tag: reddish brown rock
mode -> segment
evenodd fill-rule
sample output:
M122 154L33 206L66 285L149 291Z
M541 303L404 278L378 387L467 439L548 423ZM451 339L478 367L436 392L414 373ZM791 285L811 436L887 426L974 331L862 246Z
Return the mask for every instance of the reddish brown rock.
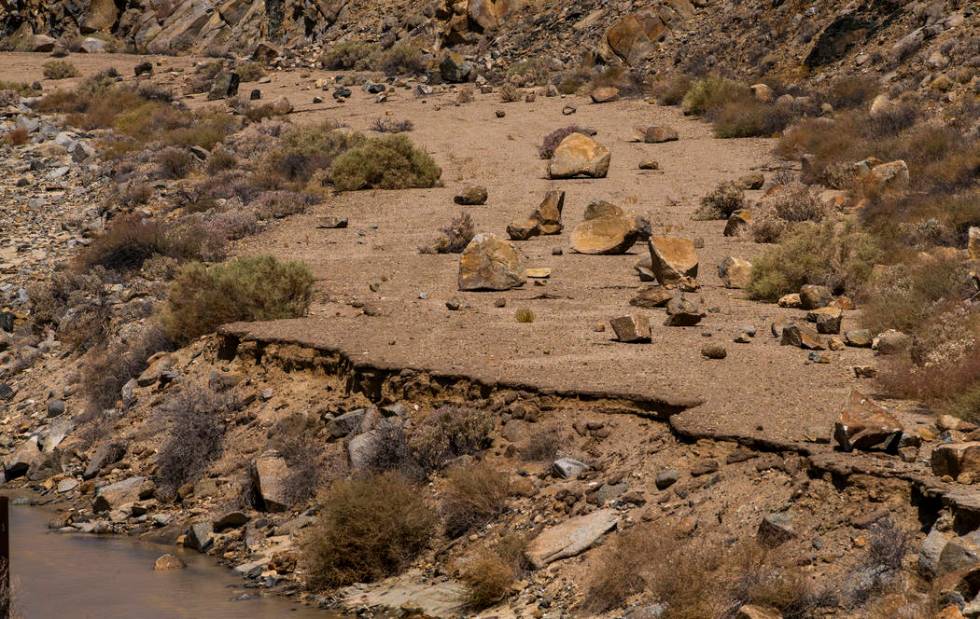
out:
M648 242L652 263L652 269L661 285L668 285L675 284L687 277L693 278L697 277L699 262L694 242L688 239L663 236L652 236Z
M845 451L859 450L864 451L894 451L897 447L903 431L903 427L896 417L886 409L858 391L852 390L844 407L840 413L833 429L833 439L840 448Z

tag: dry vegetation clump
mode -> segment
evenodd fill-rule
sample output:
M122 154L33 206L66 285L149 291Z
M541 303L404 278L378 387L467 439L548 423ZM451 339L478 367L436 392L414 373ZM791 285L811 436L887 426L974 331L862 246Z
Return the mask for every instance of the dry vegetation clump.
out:
M558 455L563 446L567 441L558 427L549 427L532 433L529 438L527 444L522 447L520 454L522 459L529 461L542 462L553 461Z
M237 64L234 70L239 75L240 83L251 82L256 82L266 75L264 66L261 63L253 61L247 61Z
M452 460L461 456L474 454L487 448L492 444L491 434L494 427L493 417L485 411L479 409L451 406L444 406L426 415L416 426L409 442L414 459L424 472L428 473L440 469Z
M652 90L655 97L660 104L669 106L680 105L686 94L690 89L694 79L690 76L683 73L673 73L668 77L654 82L652 86Z
M260 173L271 188L283 188L287 186L298 188L306 186L317 172L328 170L338 156L367 139L362 135L341 130L336 123L328 121L315 127L291 128L283 133L277 145L268 155L262 164Z
M238 160L233 152L219 145L212 150L209 155L206 164L206 169L209 175L214 175L224 171L234 169L238 164Z
M53 60L45 63L42 66L43 75L45 79L54 80L66 79L76 77L79 75L78 69L70 62L61 60Z
M516 581L525 576L529 569L524 554L527 543L526 537L516 533L506 533L496 543L493 548L482 547L466 560L460 571L460 578L466 586L466 595L468 606L475 610L487 608L500 602L510 594Z
M484 526L505 511L509 490L508 474L495 468L485 460L480 462L455 466L449 469L446 476L446 486L442 494L441 509L446 535L451 538L456 538L474 529Z
M319 62L321 67L328 70L366 70L372 68L381 48L376 44L358 41L342 41L329 46L320 57Z
M540 159L550 159L554 154L555 149L566 137L574 133L580 133L586 135L594 135L594 131L588 128L575 125L571 125L554 130L543 138L542 143L538 149Z
M533 311L529 308L520 308L515 311L515 319L518 323L522 323L526 324L533 323L535 319L535 315Z
M508 103L518 102L522 100L522 94L521 90L513 85L508 83L501 86L499 93L501 102Z
M748 98L744 98L724 104L710 115L715 135L720 138L768 137L781 133L798 115L793 105L784 104L769 104Z
M134 214L117 217L107 231L95 239L76 256L76 262L80 268L89 269L98 266L114 271L135 271L142 267L144 261L155 255L169 256L179 260L189 260L201 257L208 240L205 231L195 226L167 226L155 220L144 219Z
M276 423L269 431L270 447L276 450L285 459L289 469L289 473L284 482L284 494L289 504L295 505L306 501L314 496L323 477L319 459L319 447L312 438L316 431L312 417L296 414L285 418Z
M319 199L312 194L289 191L268 191L258 195L250 206L257 216L262 219L278 219L305 212L308 207L317 203Z
M526 60L522 60L512 64L507 70L506 77L507 81L515 86L524 87L543 86L548 83L552 72L549 60L544 57L536 57Z
M157 455L155 479L163 497L173 498L182 485L196 481L207 468L221 453L224 435L224 414L230 406L229 399L208 388L196 385L188 385L166 400L158 409L167 427L165 437Z
M710 76L692 82L689 88L681 101L681 106L685 114L703 116L719 110L727 104L737 101L742 101L754 98L748 87L738 82L717 76Z
M194 262L184 266L171 285L166 310L163 317L167 332L175 341L183 343L215 330L219 325L231 322L293 318L305 315L311 299L314 278L307 266L298 262L281 262L269 256L240 258L210 267Z
M30 135L26 128L21 127L17 127L3 134L3 142L11 146L21 146L27 144L30 139Z
M836 291L857 291L870 277L874 266L879 260L881 252L873 236L857 228L854 224L826 221L822 223L805 222L794 227L782 235L780 243L771 247L753 262L752 277L748 290L753 299L774 301L784 294L798 291L802 285L809 284L827 285Z
M37 93L31 84L23 82L19 82L0 80L0 92L7 91L13 92L22 97L30 97L36 95Z
M375 120L372 126L372 130L381 133L400 133L414 130L414 123L407 119L399 121L387 118L380 118Z
M156 161L160 178L167 179L180 179L184 178L191 172L194 167L196 160L192 154L185 149L170 146L163 149L156 154Z
M111 315L111 308L105 284L110 275L101 266L85 270L67 269L54 272L48 280L35 283L28 287L33 328L53 327L57 330L59 338L76 349L82 351L104 344Z
M312 589L328 589L360 582L369 582L398 573L426 548L437 529L438 520L436 514L427 504L418 487L394 471L361 478L335 482L321 497L318 521L303 542L302 551L307 583Z
M377 57L372 68L384 72L387 76L404 75L419 75L425 72L429 64L425 54L419 45L410 41L403 41L380 53Z
M121 342L103 345L99 348L91 350L83 361L81 371L81 390L87 404L83 421L96 419L106 409L112 408L121 397L121 390L128 381L142 373L147 368L147 361L153 354L173 348L173 343L160 326L151 322L135 341Z
M365 189L393 189L434 187L442 173L430 155L419 149L403 134L376 138L367 138L338 156L331 165L329 178L338 191L353 191Z
M864 76L851 75L853 76L843 76L833 81L822 95L821 100L828 103L836 110L841 110L859 108L869 104L879 92L879 86L875 81Z
M709 220L726 219L736 211L745 207L745 197L744 190L736 183L732 181L721 182L712 192L702 198L700 206L692 217L697 220Z
M441 234L430 246L421 248L421 253L461 253L466 247L475 235L475 228L471 217L468 213L462 212L454 218L440 230Z
M778 192L764 199L754 213L750 226L750 233L754 241L761 243L777 243L785 232L797 224L804 222L821 222L830 215L830 209L822 202L817 194L807 185L795 181L782 186Z

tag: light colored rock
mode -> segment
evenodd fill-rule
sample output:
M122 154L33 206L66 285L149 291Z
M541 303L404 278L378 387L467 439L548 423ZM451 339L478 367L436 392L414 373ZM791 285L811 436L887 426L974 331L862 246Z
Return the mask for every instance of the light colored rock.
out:
M474 186L464 187L454 198L454 202L459 205L481 205L485 204L488 198L488 192L486 188L482 186Z
M649 240L648 245L651 256L652 269L658 281L663 285L674 285L688 277L696 278L698 273L699 261L695 245L692 240L675 237L661 236L652 236Z
M636 127L634 134L634 141L652 144L669 142L678 140L679 136L677 131L671 127L665 126L654 125L646 127Z
M980 260L980 227L971 226L968 231L968 244L967 248L970 259L975 260Z
M974 479L980 480L980 442L976 441L964 442L945 443L935 447L932 453L930 462L933 473L937 476L949 475L955 479L966 473Z
M880 355L894 355L908 352L912 343L912 338L908 335L899 331L893 330L888 330L878 335L873 341L872 347Z
M603 103L615 101L619 98L619 89L613 86L601 86L594 89L590 94L593 103Z
M590 468L588 465L575 459L574 458L561 458L553 462L553 472L563 479L576 479L584 472Z
M564 204L565 192L561 190L552 190L547 192L543 200L536 210L532 213L531 218L539 222L539 227L542 235L553 235L560 234L563 228L562 219L562 215Z
M841 308L828 306L809 311L807 315L807 320L811 322L815 323L818 333L825 334L839 334L843 315Z
M817 332L813 329L805 325L797 324L789 324L783 326L781 332L781 344L795 346L807 350L811 350L818 351L826 349L826 344Z
M632 306L650 309L658 307L664 307L673 298L674 293L660 286L649 286L640 290L629 302Z
M501 239L490 233L482 233L475 236L466 247L460 258L459 266L458 287L460 291L491 290L501 291L521 286L525 281L520 254L510 243Z
M635 243L639 235L633 220L624 216L609 215L586 220L577 225L571 232L571 248L578 253L594 255L601 254L622 254L629 250Z
M870 188L877 192L890 191L901 191L905 190L909 187L910 179L908 167L905 161L899 160L883 163L875 166L871 168L870 172L865 175L866 182L870 184Z
M641 314L630 314L632 315L621 316L613 319L609 322L618 340L627 343L638 343L649 342L651 338L651 331L648 317Z
M667 34L667 28L661 19L652 13L643 13L626 15L610 27L606 32L604 42L608 49L620 59L631 65L635 65L641 62L654 48L654 44Z
M154 563L154 571L164 571L177 570L186 568L186 564L179 558L171 554L164 554L156 559Z
M253 464L253 473L256 490L265 510L272 512L284 511L289 507L289 503L286 490L286 483L289 473L288 464L278 451L269 450L257 457Z
M782 619L782 614L774 608L754 605L743 605L738 611L735 619Z
M93 505L93 511L98 513L103 512L136 502L147 497L148 490L146 485L147 479L141 476L134 476L98 489Z
M833 429L833 441L844 451L860 450L865 451L893 451L897 448L903 432L903 426L891 412L856 390L852 390L845 405L839 414Z
M725 288L741 289L746 288L751 282L752 264L747 260L731 256L727 256L718 266L718 274Z
M572 178L578 176L584 176L594 178L604 178L607 174L611 158L609 149L587 136L580 133L572 133L562 140L556 149L549 165L548 172L551 179Z
M525 552L526 557L533 567L539 569L554 561L575 556L592 547L603 535L617 526L619 518L616 511L611 509L602 509L589 514L572 518L560 524L546 529L530 542Z
M666 307L667 317L664 323L665 326L693 326L699 323L705 314L699 303L681 294L677 294L668 303Z
M803 285L800 290L800 294L801 308L811 310L827 306L833 298L832 292L827 286L813 285Z
M802 307L802 302L800 294L796 293L791 293L783 296L778 299L777 306L785 308L798 308Z

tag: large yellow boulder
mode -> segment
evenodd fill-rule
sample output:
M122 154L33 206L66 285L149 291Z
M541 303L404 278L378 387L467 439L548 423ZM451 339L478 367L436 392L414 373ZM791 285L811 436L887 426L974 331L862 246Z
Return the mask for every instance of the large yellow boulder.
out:
M611 158L610 150L584 134L578 133L572 133L563 139L555 150L548 169L549 176L553 179L561 179L582 176L597 178L604 178L607 174Z

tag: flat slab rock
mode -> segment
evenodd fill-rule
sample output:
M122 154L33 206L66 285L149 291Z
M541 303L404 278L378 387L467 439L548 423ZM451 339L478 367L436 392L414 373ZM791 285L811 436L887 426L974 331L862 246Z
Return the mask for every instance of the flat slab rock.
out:
M535 568L539 569L555 561L575 556L590 548L606 533L616 527L619 519L618 513L611 509L602 509L586 515L573 518L563 523L546 529L531 541L525 553L528 560Z
M462 584L448 579L424 579L419 571L410 571L403 575L383 580L377 583L351 586L341 591L340 596L343 605L349 609L368 608L386 608L396 610L404 608L419 609L424 616L437 617L453 617L464 616L466 590Z

